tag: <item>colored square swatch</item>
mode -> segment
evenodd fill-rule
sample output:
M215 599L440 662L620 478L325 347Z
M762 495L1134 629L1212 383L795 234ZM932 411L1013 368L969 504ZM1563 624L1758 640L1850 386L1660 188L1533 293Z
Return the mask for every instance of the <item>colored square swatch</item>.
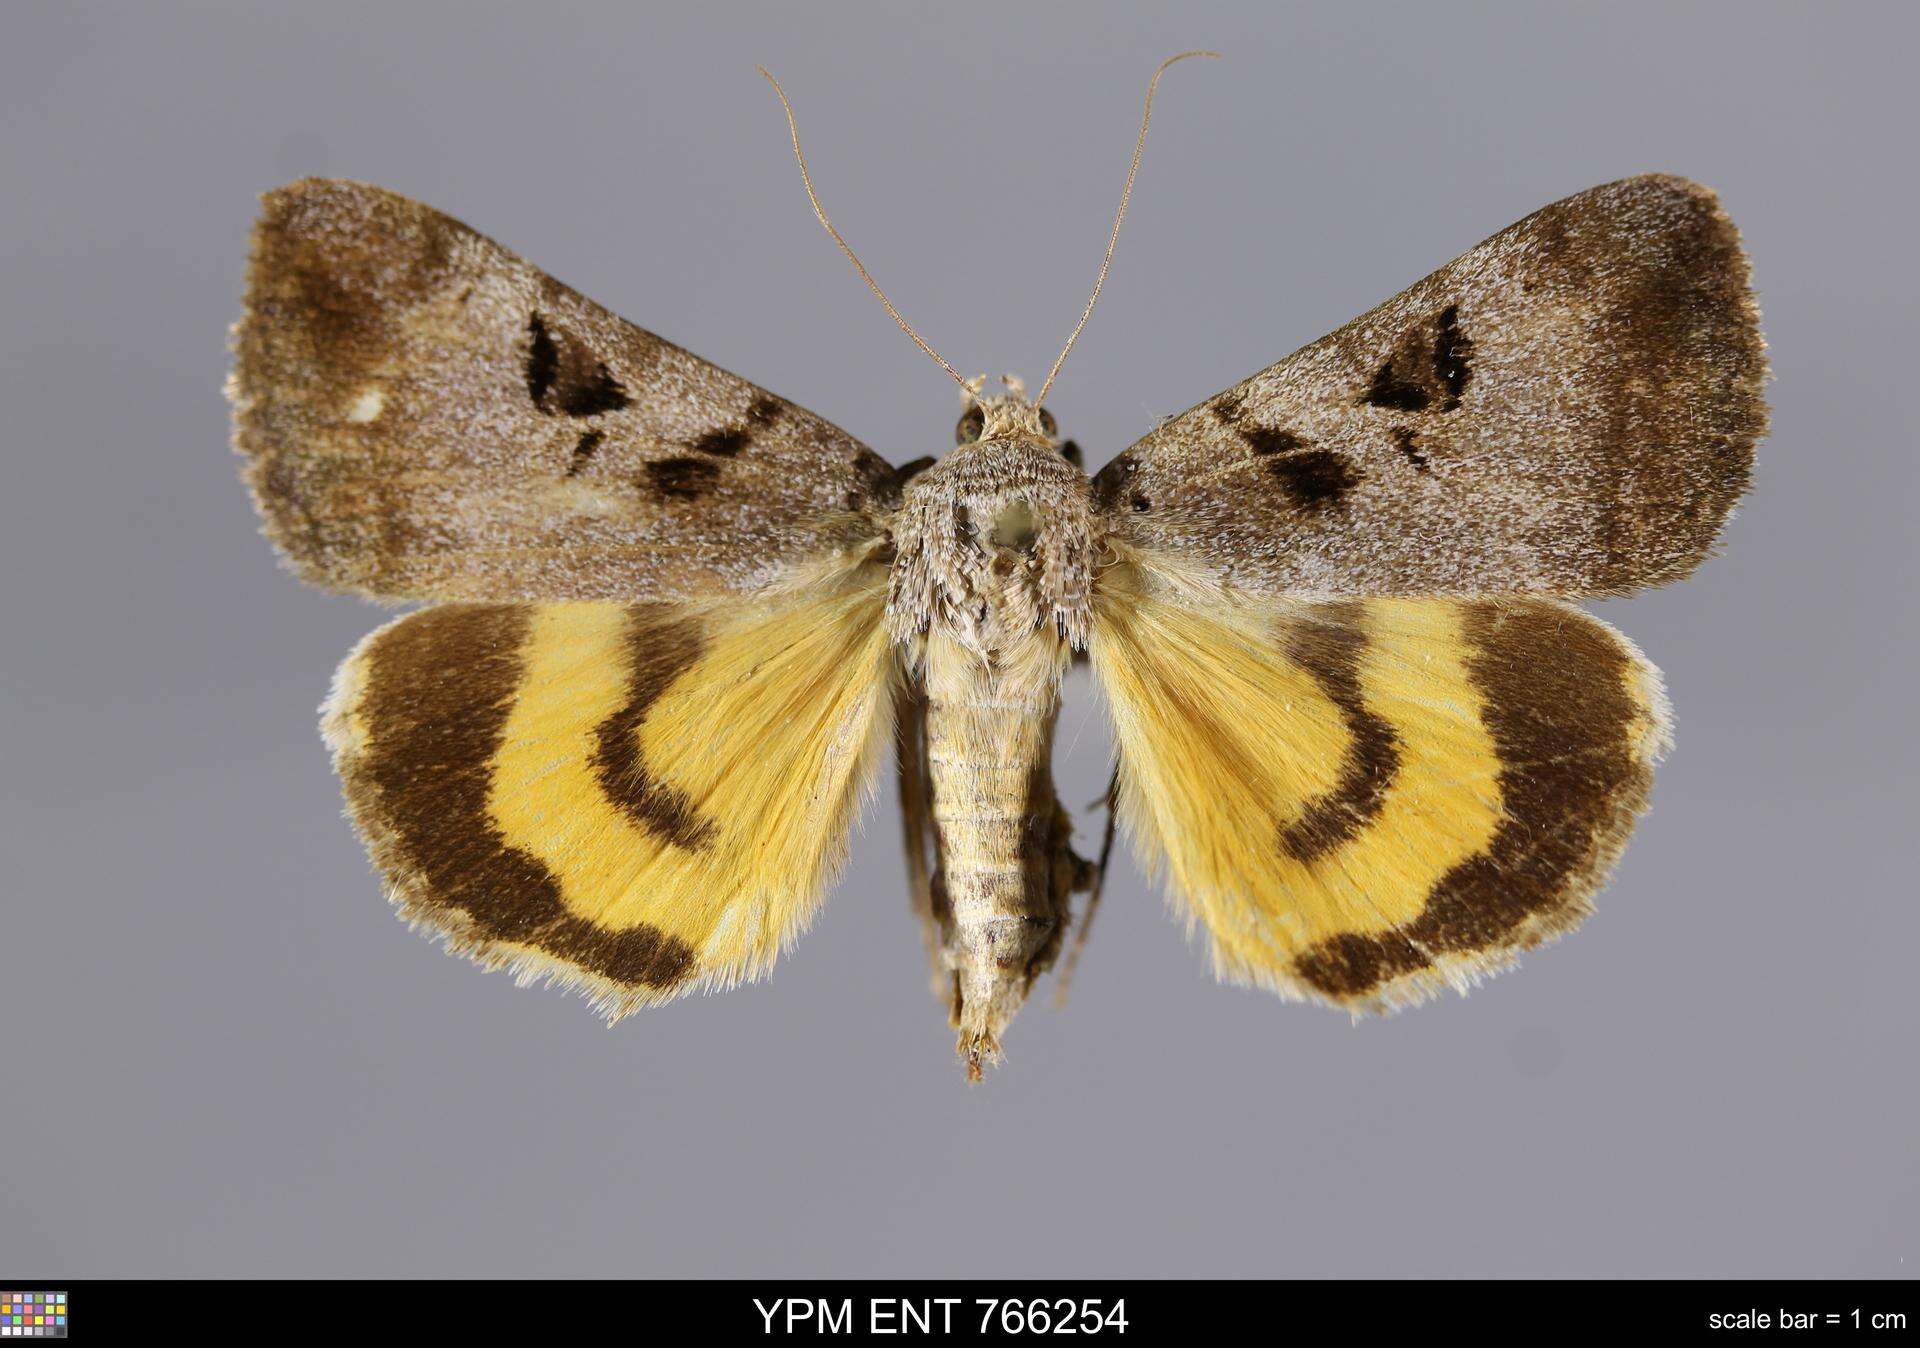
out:
M67 1338L67 1296L66 1292L0 1290L0 1338Z

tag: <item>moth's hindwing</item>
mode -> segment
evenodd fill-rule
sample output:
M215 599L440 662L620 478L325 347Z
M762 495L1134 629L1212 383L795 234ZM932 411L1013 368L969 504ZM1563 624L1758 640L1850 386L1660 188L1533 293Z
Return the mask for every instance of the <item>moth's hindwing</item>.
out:
M682 598L758 589L786 569L876 535L895 482L886 461L826 421L618 318L457 221L399 195L357 183L310 179L268 194L254 232L243 317L234 332L234 440L269 535L304 580L377 598L523 601Z
M1110 536L1123 543L1202 566L1245 591L1331 595L1619 594L1685 577L1709 552L1750 478L1755 444L1766 427L1764 347L1737 232L1709 190L1674 177L1645 176L1596 188L1542 209L1329 336L1163 424L1099 472L1094 491Z
M341 667L323 724L355 819L402 915L485 966L580 987L611 1018L702 986L724 986L761 975L807 923L844 849L852 813L891 719L890 654L883 627L884 571L873 569L760 601L719 604L442 605L402 618L368 637Z
M1556 600L1393 599L1210 605L1151 596L1116 581L1118 597L1097 607L1091 658L1112 708L1121 753L1124 815L1146 861L1163 863L1175 903L1207 929L1219 976L1358 1010L1391 1010L1508 967L1519 952L1569 931L1583 920L1647 801L1655 756L1666 747L1667 711L1657 671L1613 628Z

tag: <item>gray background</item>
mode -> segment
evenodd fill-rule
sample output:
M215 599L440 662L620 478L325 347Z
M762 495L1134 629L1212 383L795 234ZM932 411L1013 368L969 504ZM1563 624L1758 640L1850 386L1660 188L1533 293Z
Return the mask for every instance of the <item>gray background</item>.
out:
M20 1274L1886 1275L1920 1269L1920 1158L1916 1158L1912 521L1916 515L1911 16L1892 6L1180 7L968 5L918 8L9 6L0 69L0 382L6 472L0 502L0 1036L0 1269ZM888 322L809 216L758 59L794 94L826 202L906 314L959 366L1040 375L1085 299L1124 171L1146 76L1159 56L1198 44L1229 54L1170 73L1108 294L1050 402L1097 464L1153 424L1331 328L1524 213L1577 189L1646 169L1685 172L1719 188L1752 249L1774 360L1774 431L1724 556L1682 587L1603 609L1668 671L1680 732L1648 818L1595 922L1474 995L1375 1023L1219 987L1132 869L1118 876L1068 1011L1029 1006L998 1076L964 1089L905 901L890 802L871 812L844 882L773 982L644 1014L609 1033L577 1002L451 961L393 920L341 815L313 717L333 665L380 615L277 571L233 471L220 386L255 193L305 172L378 181L459 215L620 312L819 411L898 460L949 445L955 390ZM1063 727L1065 797L1098 795L1108 747L1098 711L1076 678Z

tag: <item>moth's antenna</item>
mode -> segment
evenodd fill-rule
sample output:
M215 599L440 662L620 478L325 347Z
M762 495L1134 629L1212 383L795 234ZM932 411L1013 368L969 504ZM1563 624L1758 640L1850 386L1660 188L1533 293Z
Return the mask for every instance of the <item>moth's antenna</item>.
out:
M1150 119L1155 90L1162 75L1171 65L1191 57L1219 58L1220 53L1207 50L1192 50L1169 57L1157 68L1150 82L1136 143L1109 243L1087 306L1033 401L1035 405L1043 402L1054 379L1090 317L1108 273L1129 201L1134 179L1141 160Z
M818 219L899 327L964 389L973 392L966 379L931 347L905 320L832 223L822 207L813 186L798 134L796 117L787 96L776 78L763 66L755 67L773 88L781 103L788 123L793 149L810 203Z

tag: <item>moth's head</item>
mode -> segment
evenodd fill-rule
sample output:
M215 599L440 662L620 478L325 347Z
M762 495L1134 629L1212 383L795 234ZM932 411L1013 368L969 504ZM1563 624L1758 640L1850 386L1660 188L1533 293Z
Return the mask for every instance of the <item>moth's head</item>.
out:
M1017 375L1007 374L1000 377L1003 392L992 394L985 392L986 378L983 374L962 383L962 414L955 428L955 443L960 446L995 440L1043 440L1050 445L1056 440L1057 428L1052 415L1029 400L1024 382Z
M1090 483L1079 467L1063 453L1052 416L1028 400L1018 381L1008 376L1004 393L986 396L973 380L956 431L957 447L906 484L902 507L891 523L895 557L891 608L896 634L904 638L939 624L984 649L1005 636L1050 623L1077 645L1084 635L1092 555Z
M1037 444L1050 451L1057 451L1078 469L1082 463L1080 448L1072 440L1060 440L1057 423L1048 409L1028 399L1024 382L1017 375L1001 375L1002 393L985 393L985 375L964 382L962 390L963 411L953 430L956 447L986 442Z

